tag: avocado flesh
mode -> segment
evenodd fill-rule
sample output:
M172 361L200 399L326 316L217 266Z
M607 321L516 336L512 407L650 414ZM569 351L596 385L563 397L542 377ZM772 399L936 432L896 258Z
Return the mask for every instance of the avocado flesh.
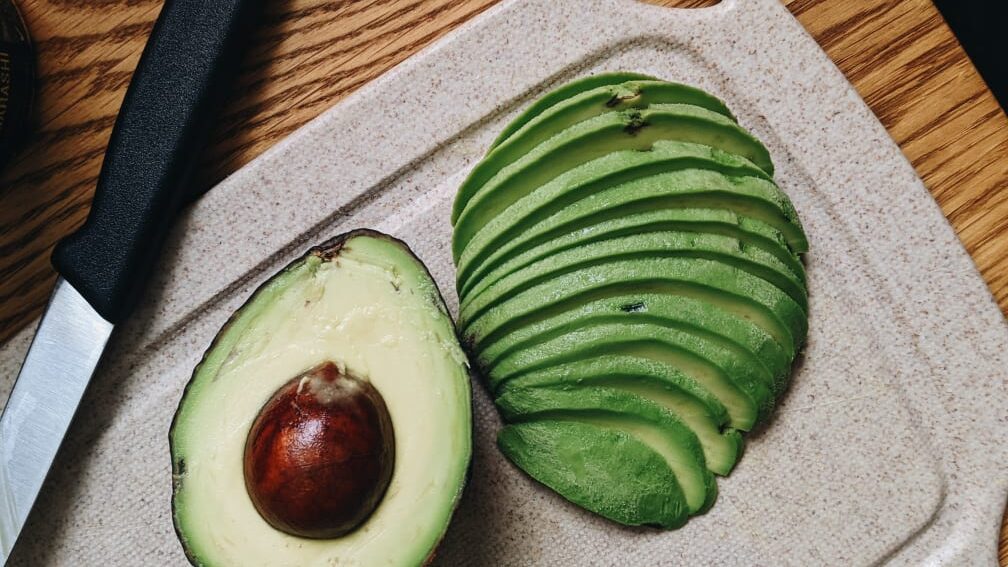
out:
M453 242L453 257L456 261L477 230L486 224L520 198L565 172L591 160L622 150L647 150L660 140L675 140L706 145L745 157L771 176L773 168L766 149L746 131L724 116L693 105L654 105L646 109L609 113L582 122L549 139L515 162L503 168L500 172L470 195L459 192L455 199L466 204L454 223Z
M547 262L537 263L511 273L464 296L460 306L460 317L467 319L475 318L504 299L540 283L578 269L599 263L638 258L667 257L701 258L730 265L764 280L788 294L807 315L807 290L776 258L757 249L744 249L738 240L714 234L674 232L648 232L593 243L554 254Z
M601 387L624 391L646 398L676 414L697 436L701 444L708 469L716 475L728 475L742 453L742 439L739 431L727 427L727 415L722 404L676 368L657 361L629 356L605 354L594 358L588 358L531 372L504 383L497 389L497 396L511 389L546 388L574 390L586 387ZM693 393L697 388L701 391L702 399Z
M676 476L663 457L642 441L627 432L579 421L558 420L528 422L506 425L498 434L498 446L504 455L529 475L576 505L614 521L628 525L652 525L670 529L680 527L687 521L689 514L683 493Z
M607 85L617 85L628 81L639 80L655 80L655 78L648 75L631 72L610 72L587 77L567 83L540 97L505 127L491 145L488 151L490 151L543 112L554 105L583 92Z
M806 276L804 267L795 255L790 253L779 231L761 221L739 216L731 211L720 209L686 209L653 210L605 220L558 236L502 258L500 263L483 263L465 283L459 286L458 292L460 297L474 295L505 276L562 252L601 241L637 234L668 231L715 234L738 240L743 249L757 248L763 253L772 255L778 262L784 265L787 276L796 280L802 288L806 289Z
M609 112L646 108L652 105L669 104L685 104L699 107L724 116L734 122L732 115L720 100L698 89L680 84L661 81L632 81L615 85L607 85L584 92L553 105L520 128L505 141L491 150L470 173L460 187L455 206L460 214L467 201L464 196L471 195L503 168L519 159L540 144L562 131L578 123Z
M523 327L483 347L475 356L478 367L485 376L493 377L497 363L508 355L581 327L606 323L645 321L657 324L692 327L708 335L719 336L744 359L748 359L753 366L764 367L773 377L773 392L778 395L786 385L794 353L786 350L760 327L751 321L728 312L711 303L687 297L657 293L641 293L627 292L623 295L617 295L586 303L554 316ZM707 402L708 397L700 396Z
M329 565L339 563L415 565L424 563L442 537L462 490L471 452L470 388L466 363L438 289L420 261L401 242L372 231L354 231L298 259L267 282L233 316L216 337L184 393L170 433L174 484L173 505L176 528L192 562L207 565ZM272 528L254 509L243 482L243 453L250 426L264 403L291 378L327 359L340 363L352 374L370 381L384 399L395 430L395 467L386 495L372 515L356 530L338 539L320 540L297 538Z
M648 151L618 152L588 163L567 173L521 199L482 228L472 239L456 262L458 268L457 283L465 286L484 265L491 267L518 252L522 246L539 244L596 223L638 213L670 208L701 208L724 209L769 225L782 233L795 254L807 249L807 241L790 201L775 185L749 173L759 170L752 164L700 145L661 141ZM711 187L706 190L685 184L699 177ZM714 173L726 174L719 180Z
M461 336L473 362L486 379L506 425L497 439L504 454L530 475L581 506L627 524L649 523L632 514L611 512L637 503L621 488L638 480L640 463L619 461L625 439L637 439L672 465L684 462L653 429L688 433L697 443L706 473L728 475L740 457L744 432L765 421L788 383L796 353L804 343L808 324L808 284L801 256L809 242L791 200L773 181L773 164L765 147L737 123L720 100L687 87L649 79L576 86L536 107L502 134L461 185L453 206L452 256L455 263ZM593 462L600 468L620 467L620 474L594 480ZM696 483L674 469L684 499ZM651 480L633 489L650 499L656 488ZM712 501L710 495L698 509L695 495L690 513L702 512Z
M460 318L460 327L466 340L478 350L507 334L583 303L611 296L625 294L630 290L639 293L659 292L685 296L709 302L731 313L751 320L761 327L779 343L795 351L804 341L808 321L801 309L792 299L775 287L747 273L723 264L703 259L663 258L649 258L629 261L618 261L595 265L566 274L527 289L472 320Z
M695 434L672 413L657 404L628 392L604 388L588 388L577 391L569 391L545 389L511 390L496 399L503 418L509 421L577 421L623 432L634 437L662 456L674 474L685 498L688 512L695 515L709 508L716 497L717 491L713 475L706 467L701 446Z
M578 327L544 342L530 346L501 359L492 374L491 387L498 388L501 384L527 373L586 357L594 357L604 353L623 353L651 358L675 366L718 399L727 410L732 428L747 431L768 414L773 407L772 380L764 368L750 366L746 358L738 355L737 349L726 348L723 341L712 340L709 335L691 333L687 328L656 324L642 319L618 323L605 322Z

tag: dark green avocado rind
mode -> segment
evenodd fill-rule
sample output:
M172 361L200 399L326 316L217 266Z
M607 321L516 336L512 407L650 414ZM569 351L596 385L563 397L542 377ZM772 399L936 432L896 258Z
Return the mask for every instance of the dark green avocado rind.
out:
M621 150L648 150L658 141L670 139L707 145L747 158L770 176L773 170L766 148L748 133L726 117L696 106L676 105L654 105L646 109L608 113L577 124L544 142L505 168L470 195L459 191L455 200L467 203L454 224L452 258L457 261L461 253L476 232L520 198L564 173L587 162Z
M609 296L624 295L629 291L641 293L655 292L682 295L711 302L731 312L751 319L762 327L781 345L790 344L790 350L795 351L804 342L807 325L806 315L789 296L765 281L728 265L703 259L663 258L649 258L598 264L566 274L532 287L490 309L474 320L460 318L459 327L467 344L479 350L504 335L572 308L580 304Z
M764 367L750 365L748 359L738 355L738 349L725 348L724 341L711 340L709 336L691 333L687 329L639 319L620 323L605 322L578 327L546 341L520 350L500 360L491 376L491 387L495 389L507 381L531 372L583 358L619 352L644 356L674 364L718 399L728 411L732 428L747 431L768 416L773 407L772 378Z
M695 434L675 415L661 406L633 394L609 388L587 388L575 391L544 389L511 390L497 398L497 406L507 422L566 421L579 421L611 429L619 429L643 442L662 456L676 476L690 514L702 513L712 505L717 493L714 475L707 469L701 445ZM653 443L654 438L659 439L670 455L664 455Z
M731 211L722 209L658 209L605 220L523 249L519 252L502 259L501 263L490 266L484 262L466 282L458 287L458 294L462 298L474 295L505 276L561 252L609 239L650 232L670 231L713 234L737 239L743 249L757 248L764 253L772 255L778 262L784 264L787 274L798 282L802 288L806 288L806 276L803 264L789 250L780 232L762 221L740 216Z
M634 80L658 80L651 76L632 72L613 72L590 76L567 83L540 97L505 127L491 145L490 151L544 111L556 104L575 96L582 92L606 85L614 85Z
M661 81L630 81L616 85L607 85L584 92L555 104L534 118L500 144L493 148L474 168L461 185L454 206L453 221L465 207L467 200L465 196L471 195L503 168L519 159L540 144L557 134L576 124L603 114L631 109L639 109L658 104L686 104L696 106L724 116L734 122L733 118L723 102L703 91L686 85Z
M607 323L644 321L652 323L690 329L695 333L719 338L725 347L733 350L756 367L763 367L773 378L773 389L775 396L784 390L790 373L794 353L785 349L763 329L749 320L730 313L710 303L688 297L655 293L636 293L629 291L624 294L605 298L579 305L567 311L526 326L506 335L474 352L474 360L481 372L494 383L495 370L499 361L512 354L584 326ZM708 397L700 396L706 401Z
M680 232L646 232L593 243L554 254L546 261L533 264L509 274L487 286L462 296L460 300L460 318L471 320L504 300L533 286L578 269L601 263L638 258L666 257L701 258L729 265L762 279L789 295L807 316L807 292L803 284L790 273L786 266L771 255L763 253L758 249L745 249L737 239L713 234Z
M517 253L522 246L529 247L586 227L623 216L666 208L708 208L729 210L742 217L748 217L766 224L781 232L794 254L807 250L807 239L792 205L786 195L761 173L750 176L759 169L741 158L700 145L660 141L652 150L617 152L585 164L566 173L518 201L480 229L456 260L458 285L466 286L476 273L481 273Z
M651 525L669 529L681 527L688 520L689 512L677 478L662 456L634 437L624 432L580 422L559 420L521 423L506 425L498 434L498 446L504 455L527 474L573 503L610 520L627 525Z
M498 389L497 396L516 388L546 388L576 390L583 388L602 387L625 391L651 400L676 414L697 436L703 449L707 468L717 475L728 475L741 456L743 444L740 432L728 427L728 419L726 411L719 401L676 368L658 361L630 356L604 354L597 357L582 359L532 372L505 383Z

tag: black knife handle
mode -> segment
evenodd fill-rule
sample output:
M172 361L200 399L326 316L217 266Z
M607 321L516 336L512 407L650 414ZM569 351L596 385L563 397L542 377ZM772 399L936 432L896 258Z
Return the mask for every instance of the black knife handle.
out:
M57 271L108 321L116 324L125 318L135 305L159 254L173 219L192 191L187 185L224 91L239 64L240 51L261 5L262 0L167 0L156 22L128 88L109 141L89 216L80 229L57 244L52 259Z

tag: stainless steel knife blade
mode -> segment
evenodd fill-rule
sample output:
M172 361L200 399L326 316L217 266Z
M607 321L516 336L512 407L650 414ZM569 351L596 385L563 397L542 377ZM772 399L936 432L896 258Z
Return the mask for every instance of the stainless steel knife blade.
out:
M113 329L113 325L100 316L72 285L59 278L0 420L0 564L5 563L38 494Z
M165 0L127 89L108 144L86 223L55 245L52 260L60 278L0 420L0 564L5 564L49 471L115 324L126 320L138 301L178 211L193 196L189 180L230 78L235 74L244 44L263 0Z

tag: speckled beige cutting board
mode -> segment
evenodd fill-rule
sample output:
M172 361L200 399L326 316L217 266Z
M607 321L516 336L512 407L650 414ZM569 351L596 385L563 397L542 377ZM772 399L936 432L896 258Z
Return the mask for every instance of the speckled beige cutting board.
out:
M168 427L184 383L217 329L258 283L311 245L353 227L370 226L404 238L430 267L452 308L456 304L449 250L449 205L458 184L508 118L552 85L603 70L634 70L700 86L724 98L743 124L765 141L777 164L779 182L793 199L812 241L807 270L812 298L810 343L790 390L767 429L751 437L741 465L721 485L716 507L677 532L622 528L581 511L524 476L500 456L493 444L499 421L482 387L475 387L475 449L471 481L438 557L441 565L725 565L994 564L997 527L1008 488L1008 449L1008 327L966 253L909 164L844 78L785 9L771 0L730 0L710 9L670 10L625 0L539 1L503 3L367 86L223 182L181 218L143 308L115 337L13 558L17 565L156 565L185 563L171 526ZM31 336L28 329L0 350L0 373L10 384Z

